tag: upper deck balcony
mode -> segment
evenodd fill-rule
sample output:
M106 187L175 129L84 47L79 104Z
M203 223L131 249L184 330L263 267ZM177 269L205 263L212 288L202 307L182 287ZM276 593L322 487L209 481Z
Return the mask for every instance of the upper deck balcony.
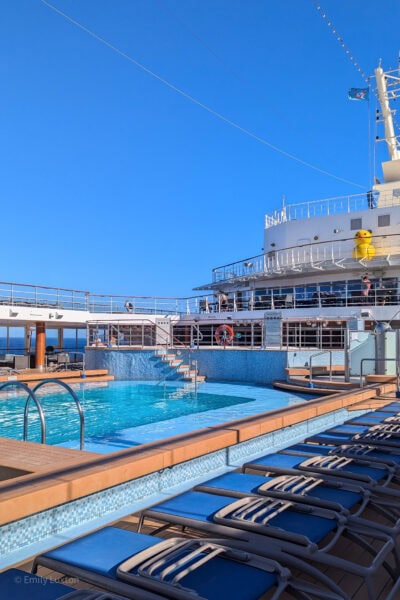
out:
M274 211L273 215L265 215L265 229L293 220L299 220L332 215L351 213L374 208L400 206L400 189L390 189L379 193L370 191L366 193L348 196L330 198L326 199L286 205L279 210Z
M318 272L342 272L351 269L373 269L400 265L400 234L386 234L372 237L372 244L375 254L370 258L358 258L354 256L354 237L325 242L314 242L282 249L276 250L222 266L213 269L212 278L213 284L232 283L241 282L246 283L254 279L279 278L294 274Z

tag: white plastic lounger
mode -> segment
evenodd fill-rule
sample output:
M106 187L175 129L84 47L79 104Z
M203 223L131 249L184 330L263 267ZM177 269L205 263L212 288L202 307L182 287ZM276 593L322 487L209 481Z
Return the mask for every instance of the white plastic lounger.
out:
M61 573L138 600L174 599L179 600L257 600L267 591L271 590L271 600L277 600L284 593L286 598L325 600L343 600L347 597L341 593L339 588L325 576L312 567L294 557L286 555L273 547L269 550L265 549L263 557L253 554L249 544L240 544L231 540L189 540L178 538L165 540L113 527L107 527L37 557L34 562L33 571L42 565ZM291 574L292 567L304 574L308 578L312 577L318 584L311 583L305 578L295 578Z

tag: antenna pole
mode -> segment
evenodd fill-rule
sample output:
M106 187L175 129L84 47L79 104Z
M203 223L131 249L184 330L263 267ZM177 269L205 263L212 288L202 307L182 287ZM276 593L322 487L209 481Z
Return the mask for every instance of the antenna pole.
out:
M389 154L391 160L396 160L400 158L400 154L397 146L395 133L394 129L392 113L390 109L388 97L386 77L381 66L375 70L379 100L384 121L385 137L388 148Z

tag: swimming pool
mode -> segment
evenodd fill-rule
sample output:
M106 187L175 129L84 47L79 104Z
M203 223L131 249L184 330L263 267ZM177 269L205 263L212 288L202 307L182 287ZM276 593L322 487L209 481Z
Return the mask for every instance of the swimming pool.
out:
M85 449L97 452L109 452L209 426L304 401L303 396L265 387L239 384L205 383L198 387L197 395L192 387L179 382L169 382L164 385L157 385L152 382L117 381L101 385L86 383L73 386L83 408L85 417ZM47 443L79 448L79 420L76 407L70 395L62 390L47 392L45 387L40 399L46 418ZM23 415L26 396L11 390L0 394L0 437L22 439L23 429ZM29 417L29 441L40 441L40 430L38 414L32 402Z

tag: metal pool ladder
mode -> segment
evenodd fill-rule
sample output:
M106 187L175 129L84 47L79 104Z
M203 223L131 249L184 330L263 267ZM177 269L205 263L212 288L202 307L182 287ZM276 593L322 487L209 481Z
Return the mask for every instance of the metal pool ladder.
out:
M28 434L28 420L29 404L31 399L33 400L38 410L41 428L41 443L46 444L46 426L44 413L41 405L35 393L40 388L49 383L60 385L66 389L71 395L77 407L80 421L80 450L84 450L84 438L85 426L83 409L77 396L71 387L61 380L55 378L51 378L38 383L32 390L25 384L20 381L8 381L0 384L0 391L7 387L20 387L28 393L28 397L25 404L24 413L24 423L23 440L27 442Z

